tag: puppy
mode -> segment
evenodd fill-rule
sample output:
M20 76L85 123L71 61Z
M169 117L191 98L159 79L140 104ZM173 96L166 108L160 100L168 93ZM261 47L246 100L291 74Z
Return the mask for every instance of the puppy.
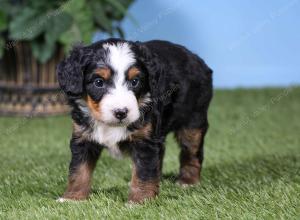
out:
M202 166L204 138L208 128L207 112L212 96L212 71L203 60L183 47L166 41L131 42L119 39L109 39L97 42L89 46L81 46L74 48L70 55L58 65L57 69L59 84L67 96L73 121L73 131L70 143L72 158L70 163L68 185L66 191L60 200L82 200L87 198L90 193L92 174L102 149L108 149L113 156L120 157L125 151L131 156L133 163L129 197L128 202L141 203L146 199L154 198L159 192L159 185L165 148L164 144L166 136L169 132L174 132L181 149L180 158L180 170L177 182L184 186L198 183Z

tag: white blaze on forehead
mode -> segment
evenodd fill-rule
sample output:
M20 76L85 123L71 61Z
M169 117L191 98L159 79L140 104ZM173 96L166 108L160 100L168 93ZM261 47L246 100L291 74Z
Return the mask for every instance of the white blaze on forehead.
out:
M116 44L105 44L103 47L108 50L108 54L106 62L110 64L113 69L116 73L115 80L119 83L123 83L125 79L125 73L128 68L135 63L135 59L134 55L128 43L118 43Z

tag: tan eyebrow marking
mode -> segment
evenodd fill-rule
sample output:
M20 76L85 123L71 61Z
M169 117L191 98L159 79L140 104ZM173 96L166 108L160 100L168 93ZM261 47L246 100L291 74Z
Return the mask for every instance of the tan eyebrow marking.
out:
M134 67L131 67L128 71L128 79L130 80L137 76L140 72L138 68Z
M108 80L111 76L111 72L109 68L98 68L95 70L95 74L96 74L103 78L103 79Z

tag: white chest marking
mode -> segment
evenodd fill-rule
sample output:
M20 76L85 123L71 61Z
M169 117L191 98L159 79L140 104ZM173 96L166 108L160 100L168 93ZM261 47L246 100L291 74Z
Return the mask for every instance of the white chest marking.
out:
M99 121L93 120L90 122L93 124L92 129L92 131L84 134L87 138L100 144L104 145L109 151L112 156L118 158L122 157L122 153L119 148L118 143L119 142L128 138L131 133L132 132L129 132L125 126L123 127L117 127L109 126ZM77 100L77 105L78 103L79 107L83 113L92 118L85 101L81 100Z
M126 127L114 127L108 126L100 122L95 122L94 128L91 134L91 139L94 141L107 147L111 155L115 157L119 158L123 155L122 154L117 143L123 140L126 140L130 134Z

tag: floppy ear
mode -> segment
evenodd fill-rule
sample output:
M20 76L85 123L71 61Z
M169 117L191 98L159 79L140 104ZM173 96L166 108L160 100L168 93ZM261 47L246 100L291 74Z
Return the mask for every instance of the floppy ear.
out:
M163 95L165 85L164 84L164 79L165 75L163 74L164 70L164 62L163 62L157 58L157 55L153 52L145 45L143 43L137 42L139 50L139 59L140 59L147 70L148 74L148 81L151 95L152 99L156 102L160 100L162 98L159 96Z
M168 89L168 85L166 77L166 74L164 74L165 68L165 62L159 59L156 54L152 51L147 46L140 42L136 42L138 46L139 50L139 58L145 67L148 73L148 80L152 101L153 120L154 126L154 134L156 138L159 138L161 129L160 129L162 121L161 122L163 110L167 100L164 98L166 93Z
M82 60L83 52L83 47L79 46L74 48L68 57L58 64L57 69L57 73L59 85L67 96L72 99L79 98L82 96L83 92L83 72L82 74L83 68Z

